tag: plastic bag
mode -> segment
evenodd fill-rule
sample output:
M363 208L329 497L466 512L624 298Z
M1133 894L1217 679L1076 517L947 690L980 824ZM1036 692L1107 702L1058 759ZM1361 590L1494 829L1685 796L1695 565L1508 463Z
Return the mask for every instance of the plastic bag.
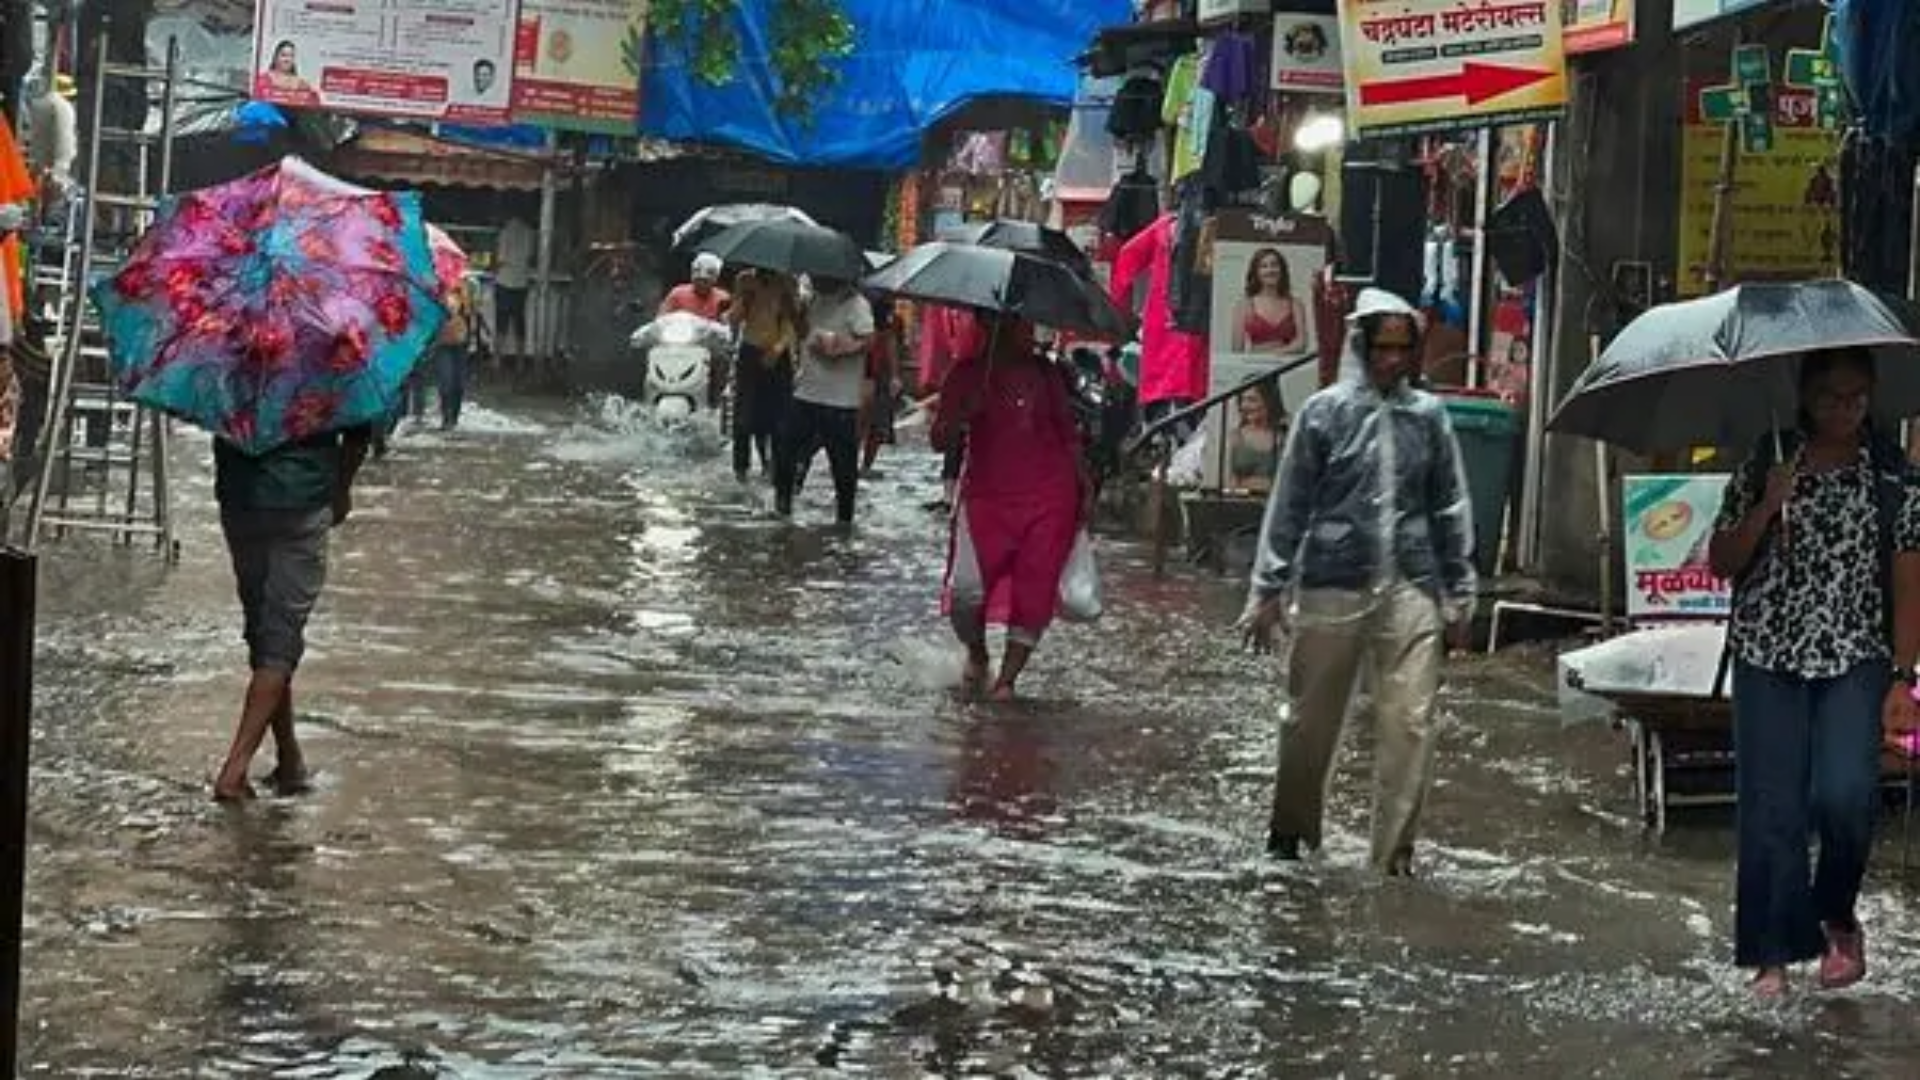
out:
M985 587L976 551L970 533L964 503L955 509L952 527L952 548L947 585L949 602L958 607L977 607L985 602Z
M1077 535L1074 546L1060 580L1059 593L1059 610L1062 618L1075 622L1090 622L1099 618L1103 611L1102 589L1090 534L1083 528Z

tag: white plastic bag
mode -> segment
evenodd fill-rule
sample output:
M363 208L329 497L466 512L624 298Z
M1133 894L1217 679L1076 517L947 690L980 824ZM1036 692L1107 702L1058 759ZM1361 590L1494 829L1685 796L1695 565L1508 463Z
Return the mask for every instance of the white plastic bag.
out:
M1062 618L1075 622L1090 622L1099 618L1103 611L1102 589L1090 534L1081 528L1060 580L1059 593L1059 610Z
M952 549L947 584L950 602L957 608L977 607L985 602L985 588L977 554L970 533L964 503L956 508L952 522Z

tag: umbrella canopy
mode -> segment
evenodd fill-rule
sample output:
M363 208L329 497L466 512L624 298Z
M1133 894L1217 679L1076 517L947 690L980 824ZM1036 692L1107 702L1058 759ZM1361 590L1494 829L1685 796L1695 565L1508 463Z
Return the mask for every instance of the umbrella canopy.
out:
M464 280L470 264L470 257L443 229L427 223L426 230L435 273L444 290L460 285Z
M1904 302L1886 300L1849 281L1831 280L1805 283L1743 285L1712 296L1653 308L1628 324L1578 380L1547 426L1553 432L1586 436L1644 454L1703 446L1744 447L1797 416L1799 363L1804 354L1826 348L1868 348L1876 364L1875 415L1885 423L1920 415L1920 341L1914 337L1912 312Z
M417 194L371 192L341 182L292 157L237 181L169 198L119 273L92 286L91 297L101 310L114 376L131 398L216 433L250 454L316 435L378 420L388 416L404 381L447 317Z
M919 246L866 279L863 288L909 299L1012 315L1040 325L1123 339L1132 333L1131 320L1111 303L1104 291L1087 277L1057 261L1003 249L937 242Z
M750 222L784 220L813 225L818 223L804 212L792 207L774 204L727 204L706 207L694 213L673 232L672 243L675 250L685 252L695 250L705 241L733 226Z
M801 221L777 219L742 223L726 229L698 245L701 251L715 255L726 262L766 270L853 282L867 273L866 255L860 245L842 232Z
M964 225L943 237L956 242L1006 250L1053 259L1064 263L1083 273L1091 274L1092 265L1090 257L1062 231L1030 222L1005 220Z

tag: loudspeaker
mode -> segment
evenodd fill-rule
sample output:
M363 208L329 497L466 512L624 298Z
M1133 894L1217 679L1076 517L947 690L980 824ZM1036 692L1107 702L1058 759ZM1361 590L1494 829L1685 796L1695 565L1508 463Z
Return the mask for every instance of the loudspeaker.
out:
M1488 253L1503 279L1511 285L1523 285L1540 276L1558 257L1557 231L1543 196L1537 188L1531 187L1507 199L1489 218L1487 233Z
M1424 187L1420 172L1395 164L1351 160L1343 164L1339 243L1338 275L1343 282L1368 284L1389 290L1411 302L1421 294L1423 285Z

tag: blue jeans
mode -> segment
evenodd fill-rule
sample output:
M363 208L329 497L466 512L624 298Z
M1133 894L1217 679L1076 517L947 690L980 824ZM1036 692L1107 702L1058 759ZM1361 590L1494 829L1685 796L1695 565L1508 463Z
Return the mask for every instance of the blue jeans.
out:
M1738 833L1735 939L1736 963L1745 968L1782 966L1818 957L1825 949L1824 923L1852 930L1855 904L1870 854L1878 784L1882 705L1890 683L1889 662L1878 660L1861 663L1836 678L1806 679L1735 662L1733 676ZM1810 878L1809 831L1819 835L1819 856Z
M457 425L464 399L467 361L465 345L441 345L434 350L436 393L443 428L451 428Z

